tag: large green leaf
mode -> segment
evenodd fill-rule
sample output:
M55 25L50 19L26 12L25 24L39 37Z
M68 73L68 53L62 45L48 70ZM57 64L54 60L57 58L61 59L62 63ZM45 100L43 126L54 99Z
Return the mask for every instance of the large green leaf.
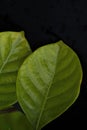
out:
M53 44L50 44L42 47L38 49L27 58L21 67L18 74L17 83L17 94L18 100L27 117L33 128L33 130L38 130L40 129L48 123L59 116L71 106L77 98L79 94L80 90L80 87L82 79L82 70L80 62L77 56L73 50L66 45L61 41L58 42Z
M9 31L5 32L1 32L0 35L0 109L2 109L6 107L8 107L12 104L16 102L17 98L16 100L16 91L15 93L16 89L15 89L17 73L20 66L23 62L27 55L28 56L31 52L31 50L26 39L25 39L23 31L19 32L14 32Z

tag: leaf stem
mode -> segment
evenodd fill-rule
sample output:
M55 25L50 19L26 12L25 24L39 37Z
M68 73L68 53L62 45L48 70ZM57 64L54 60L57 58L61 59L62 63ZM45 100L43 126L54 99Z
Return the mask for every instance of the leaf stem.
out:
M0 114L11 113L12 112L19 111L14 107L10 107L12 108L8 108L6 109L0 110Z

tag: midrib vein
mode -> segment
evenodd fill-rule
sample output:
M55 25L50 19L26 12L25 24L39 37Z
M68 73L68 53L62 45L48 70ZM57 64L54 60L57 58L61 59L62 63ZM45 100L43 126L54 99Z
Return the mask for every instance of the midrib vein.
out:
M7 56L5 61L3 63L0 69L0 73L2 73L3 68L4 68L8 61L12 53L13 49L13 47L11 46L8 56Z
M13 49L15 49L13 45L15 45L17 41L18 41L20 37L18 37L12 44L11 42L11 46L10 51L5 61L2 65L0 69L0 73L2 73L3 68L4 68L8 61L13 51Z
M0 69L0 73L2 73L2 71L6 64L7 64L8 60L11 55L11 54L10 52L6 59L1 68Z
M47 91L46 94L42 107L39 118L38 119L36 127L36 130L40 130L38 129L40 120L43 113L46 102L49 94L50 89L54 79L55 75L56 68L57 64L57 58L59 50L58 48L57 52L55 60L56 60L55 65L54 73L52 77L52 79L50 83Z

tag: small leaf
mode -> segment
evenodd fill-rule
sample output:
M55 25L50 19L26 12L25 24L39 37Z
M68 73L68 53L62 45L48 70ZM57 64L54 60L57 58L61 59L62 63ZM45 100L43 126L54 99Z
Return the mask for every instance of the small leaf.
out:
M59 116L65 111L74 103L78 96L80 91L80 87L82 79L82 70L80 62L77 56L73 50L66 45L61 41L58 42L53 44L50 44L42 47L38 49L27 58L19 70L18 76L17 79L17 94L18 100L27 117L33 128L33 130L38 130L40 129L48 123L53 120Z
M3 114L0 115L0 130L30 130L30 126L28 121L24 114L20 112L16 111L18 112L15 112Z
M1 32L0 35L0 109L2 109L8 107L14 103L15 103L17 99L16 96L16 88L15 90L16 83L16 79L18 71L18 70L20 66L23 62L27 55L28 56L31 52L31 50L26 39L25 39L23 31L21 32L12 32L8 31L6 32Z

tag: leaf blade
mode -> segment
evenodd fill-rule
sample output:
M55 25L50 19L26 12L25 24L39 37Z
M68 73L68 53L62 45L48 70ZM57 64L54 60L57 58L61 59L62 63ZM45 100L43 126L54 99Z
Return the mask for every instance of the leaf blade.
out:
M60 115L70 107L77 98L79 94L80 90L80 86L82 78L82 70L80 62L76 54L67 46L61 41L60 42L53 44L47 45L36 50L31 56L27 58L19 71L18 75L17 84L17 92L18 100L26 115L31 124L34 128L32 129L36 130L40 129L49 122L51 121ZM74 81L74 84L72 85L71 81ZM66 59L66 55L68 59L67 61ZM74 87L75 84L75 89ZM68 92L68 97L67 95Z
M27 55L28 56L31 52L31 50L29 46L27 41L24 36L23 31L19 32L14 32L8 31L6 32L1 32L0 35L0 109L2 109L8 107L17 101L15 85L16 85L16 82L17 72L20 66L23 62Z

